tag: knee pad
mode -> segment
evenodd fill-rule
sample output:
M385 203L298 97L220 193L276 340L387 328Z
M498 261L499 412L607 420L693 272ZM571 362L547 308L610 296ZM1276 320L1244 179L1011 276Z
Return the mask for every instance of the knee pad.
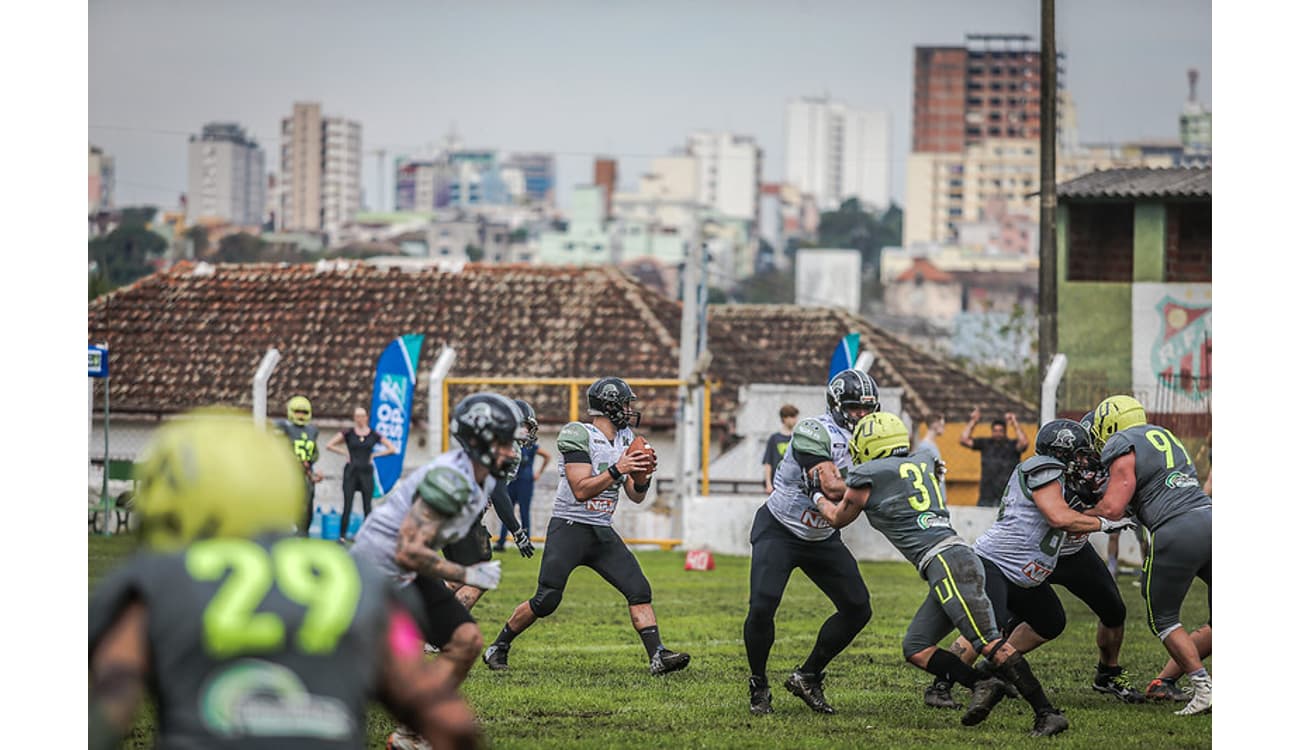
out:
M652 592L648 583L643 587L637 587L626 594L627 605L632 606L651 603L652 599Z
M761 596L751 596L747 618L753 621L769 623L774 621L776 611L781 601L779 597Z
M902 653L905 661L911 662L912 657L934 644L926 644L921 641L924 639L916 638L911 639L905 638L902 644Z
M1098 613L1098 618L1102 625L1108 628L1116 628L1121 627L1125 624L1127 615L1127 610L1122 600L1117 600L1114 606L1107 607Z
M1030 625L1037 634L1047 640L1052 640L1056 638L1064 631L1066 623L1066 619L1062 613L1048 618L1044 618L1039 622Z
M534 597L529 601L530 607L535 615L540 618L547 617L557 609L563 597L562 590L546 587L540 587Z

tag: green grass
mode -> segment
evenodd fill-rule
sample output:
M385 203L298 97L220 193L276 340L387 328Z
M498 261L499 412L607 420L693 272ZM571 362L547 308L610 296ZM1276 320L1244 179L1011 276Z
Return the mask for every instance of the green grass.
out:
M572 576L558 612L516 638L508 672L490 672L480 662L462 688L479 715L493 748L677 748L980 747L998 748L1041 747L1046 740L1027 737L1033 716L1024 701L1005 701L980 727L961 727L958 712L925 708L920 697L931 677L901 661L901 637L926 590L915 570L903 563L863 563L860 567L872 595L874 618L828 669L827 697L840 712L834 716L815 715L780 686L783 676L803 661L823 620L832 612L829 602L799 571L794 574L777 616L777 639L769 662L775 714L752 718L747 708L747 665L742 637L747 598L748 558L718 557L715 572L684 572L684 552L637 552L655 592L654 602L666 646L693 654L689 669L657 679L648 675L645 655L619 593L584 567ZM1058 589L1070 620L1064 635L1032 653L1029 659L1052 699L1070 717L1071 729L1051 741L1054 747L1099 748L1211 747L1211 717L1176 717L1170 704L1128 706L1088 688L1096 661L1094 615L1073 596ZM490 642L515 606L533 594L540 555L525 561L511 547L503 556L503 587L487 593L473 611ZM1144 685L1166 662L1165 650L1143 624L1141 599L1132 577L1120 577L1120 588L1130 611L1122 662ZM90 586L131 547L129 538L90 538L88 554ZM1205 587L1197 580L1184 606L1183 621L1193 627L1207 620ZM393 720L378 706L369 714L370 746L381 747ZM152 736L152 711L144 711L125 747L149 748ZM964 702L970 694L958 686L954 696Z

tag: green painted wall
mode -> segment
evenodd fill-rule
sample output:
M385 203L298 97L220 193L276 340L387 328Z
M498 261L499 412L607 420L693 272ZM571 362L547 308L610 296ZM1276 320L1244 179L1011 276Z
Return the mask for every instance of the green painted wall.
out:
M1134 256L1133 273L1135 282L1159 283L1164 281L1165 241L1165 207L1163 203L1147 202L1140 202L1135 205L1134 226Z
M1058 346L1069 358L1068 372L1087 379L1105 377L1104 391L1111 392L1129 390L1132 386L1132 311L1131 284L1111 282L1071 282L1066 280L1069 254L1069 204L1063 204L1058 208L1057 227L1058 280ZM1136 281L1161 282L1164 276L1165 210L1163 203L1143 202L1135 205L1134 228L1134 276ZM1095 406L1097 396L1080 389L1069 388L1061 391L1059 407L1064 410L1086 410Z

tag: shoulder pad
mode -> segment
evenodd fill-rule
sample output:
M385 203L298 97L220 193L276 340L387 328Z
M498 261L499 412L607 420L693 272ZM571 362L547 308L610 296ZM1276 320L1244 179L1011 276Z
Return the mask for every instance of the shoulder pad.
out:
M417 495L442 516L454 517L471 501L473 494L470 481L462 474L451 467L443 466L436 466L424 475L417 487Z
M1133 437L1129 434L1129 430L1124 430L1111 436L1108 440L1101 453L1101 460L1104 465L1108 465L1121 456L1134 450ZM1146 428L1143 424L1140 428Z
M1031 490L1035 490L1061 478L1064 473L1065 465L1059 460L1049 456L1035 455L1021 464L1019 470L1026 487Z
M143 597L146 593L146 583L150 576L149 570L162 562L162 556L148 553L137 553L96 585L90 597L88 609L89 639L89 649L93 652L101 639L117 619L122 610L135 599Z
M877 462L873 461L853 466L846 477L845 482L848 487L857 488L871 487L873 484L873 475Z
M831 443L831 436L825 425L819 420L815 418L805 418L796 424L789 448L803 455L823 458L827 460L832 460Z
M590 434L582 423L572 422L565 425L562 429L557 440L557 449L561 454L576 451L590 453Z

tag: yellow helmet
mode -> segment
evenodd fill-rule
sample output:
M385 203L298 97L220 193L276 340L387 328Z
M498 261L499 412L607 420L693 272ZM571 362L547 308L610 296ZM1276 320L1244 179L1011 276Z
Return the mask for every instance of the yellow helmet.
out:
M170 551L200 539L219 537L249 538L266 532L290 530L300 517L306 493L301 470L281 436L256 428L246 413L225 409L200 409L159 428L137 464L135 474L138 484L136 507L141 519L141 540L148 546Z
M1093 411L1093 418L1091 428L1091 435L1094 447L1100 454L1110 436L1131 427L1148 424L1143 405L1130 395L1114 395L1103 400Z
M875 412L865 416L856 425L849 445L853 463L858 464L893 455L900 449L904 452L911 448L907 428L898 416L885 412Z
M305 396L297 395L291 398L287 404L287 417L290 422L298 426L305 426L310 422L312 413L312 406L310 401Z

